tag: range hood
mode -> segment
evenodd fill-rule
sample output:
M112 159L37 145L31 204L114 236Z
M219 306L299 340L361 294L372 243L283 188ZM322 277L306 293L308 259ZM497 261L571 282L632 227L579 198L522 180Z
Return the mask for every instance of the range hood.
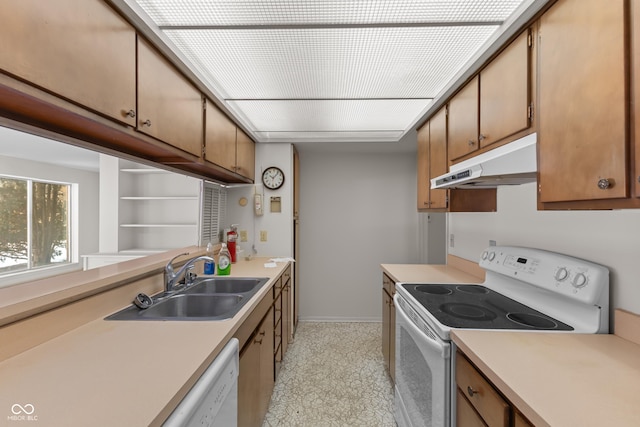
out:
M477 188L493 188L503 185L518 185L536 181L537 173L536 146L537 134L533 133L522 138L489 151L462 162L452 165L448 173L432 179L431 184L431 189L454 188L472 189Z

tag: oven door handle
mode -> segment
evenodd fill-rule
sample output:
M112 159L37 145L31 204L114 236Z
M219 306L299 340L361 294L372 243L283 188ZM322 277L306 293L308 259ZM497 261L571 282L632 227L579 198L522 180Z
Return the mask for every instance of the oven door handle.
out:
M403 321L402 324L416 333L422 338L424 344L425 343L433 350L439 351L443 359L448 359L450 356L450 344L447 343L438 339L434 331L431 331L426 324L424 326L434 336L431 336L418 327L402 308L402 306L398 301L399 296L396 294L394 297L394 302L396 306L396 313L401 316Z

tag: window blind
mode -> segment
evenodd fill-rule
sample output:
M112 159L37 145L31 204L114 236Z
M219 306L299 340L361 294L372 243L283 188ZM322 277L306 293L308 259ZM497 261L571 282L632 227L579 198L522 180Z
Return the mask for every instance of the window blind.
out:
M222 228L225 223L225 219L227 198L227 190L223 187L217 184L206 181L203 184L201 231L201 238L200 245L203 246L210 242L213 244L221 242L221 234Z

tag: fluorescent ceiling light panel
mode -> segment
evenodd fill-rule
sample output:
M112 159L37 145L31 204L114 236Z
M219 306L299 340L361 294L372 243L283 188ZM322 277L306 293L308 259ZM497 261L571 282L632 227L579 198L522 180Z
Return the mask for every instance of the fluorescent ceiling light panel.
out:
M348 0L282 0L278 1L250 0L137 0L137 2L159 26L191 25L196 26L216 25L233 26L239 25L350 24L425 23L452 22L481 22L504 21L520 4L521 0Z
M229 101L230 106L236 110L241 110L249 121L255 126L255 130L273 132L296 131L324 132L331 131L403 131L419 113L427 108L431 101L402 99L400 100L297 100L279 101L275 100L263 101Z
M522 0L200 0L135 0L188 61L227 108L258 141L268 141L298 137L305 140L358 140L364 138L396 140L406 133L432 102L446 87L506 19L522 4Z
M449 80L479 48L496 28L492 26L474 27L362 28L267 30L167 30L166 34L212 84L219 87L226 99L382 98L433 98Z

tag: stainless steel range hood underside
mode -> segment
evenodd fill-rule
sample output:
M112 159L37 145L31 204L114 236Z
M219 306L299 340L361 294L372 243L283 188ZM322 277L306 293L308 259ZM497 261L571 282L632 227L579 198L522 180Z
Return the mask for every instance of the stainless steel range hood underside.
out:
M431 189L454 188L472 189L477 188L493 188L504 185L518 185L536 181L537 175L537 165L536 150L537 134L533 133L520 139L499 147L460 163L451 166L449 172L431 180Z

